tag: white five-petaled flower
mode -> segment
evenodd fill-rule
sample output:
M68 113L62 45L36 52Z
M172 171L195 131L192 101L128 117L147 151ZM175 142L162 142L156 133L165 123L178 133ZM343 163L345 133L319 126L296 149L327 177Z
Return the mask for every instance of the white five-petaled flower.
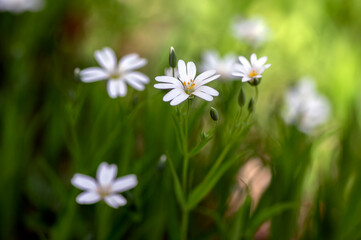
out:
M254 17L247 19L245 19L237 17L234 21L232 25L232 29L234 37L238 39L246 42L250 45L254 46L255 47L260 45L265 42L269 39L270 31L268 27L266 25L263 19L263 18L258 17Z
M135 71L134 70L144 66L147 64L147 59L141 58L135 53L129 54L120 59L119 63L117 65L117 59L115 53L110 47L106 47L101 50L95 51L95 57L101 68L97 67L86 68L80 72L80 76L82 81L87 83L102 80L108 80L107 87L108 93L111 98L115 98L118 96L122 97L126 95L127 91L127 84L140 91L144 90L144 84L149 83L149 78L142 73Z
M219 55L218 52L214 51L208 51L203 54L202 59L202 64L201 69L204 71L214 69L218 72L217 73L221 75L220 79L225 80L231 80L237 78L231 74L234 68L234 64L236 63L236 56L232 54L229 54L225 55L222 59Z
M315 88L314 82L309 78L303 78L297 85L293 87L286 93L284 97L285 105L282 114L284 121L288 124L295 124L302 133L310 134L315 128L324 123L328 120L330 113L330 104L328 100L323 96L318 93Z
M241 56L239 57L240 65L239 63L235 64L234 71L232 74L233 76L240 77L242 78L242 82L251 81L251 82L255 79L262 78L262 75L265 70L271 66L271 64L265 64L267 60L267 57L265 56L258 59L255 53L253 53L250 58L250 63L245 57Z
M136 176L132 174L128 175L115 179L117 172L117 166L113 164L109 165L105 161L99 165L97 172L97 180L89 176L77 173L73 177L70 182L76 187L85 191L76 197L76 202L80 204L92 204L97 202L103 199L108 205L114 208L118 208L120 206L124 206L128 201L121 195L117 193L126 191L133 188L137 185L137 180Z
M213 96L217 96L220 94L216 90L210 87L204 85L220 77L220 75L215 75L217 70L211 70L204 72L196 77L196 65L192 62L188 62L186 67L184 60L178 60L178 68L179 78L172 77L168 76L159 76L155 78L159 83L154 85L155 88L160 89L172 89L163 97L163 101L167 102L170 101L170 105L174 106L181 103L187 99L192 96L196 96L201 98L207 101L213 101Z
M12 12L17 14L20 13L27 11L38 11L42 9L44 4L43 0L0 0L0 11L7 11Z

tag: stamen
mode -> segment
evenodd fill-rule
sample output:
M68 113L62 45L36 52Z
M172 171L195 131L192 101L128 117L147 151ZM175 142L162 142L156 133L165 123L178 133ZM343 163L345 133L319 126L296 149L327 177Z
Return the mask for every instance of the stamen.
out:
M258 75L255 71L253 68L253 70L250 74L251 79L252 78Z

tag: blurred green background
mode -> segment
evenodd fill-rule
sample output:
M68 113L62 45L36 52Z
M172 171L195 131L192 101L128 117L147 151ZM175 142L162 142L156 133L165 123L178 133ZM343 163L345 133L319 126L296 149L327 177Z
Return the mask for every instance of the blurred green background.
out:
M153 88L155 76L163 75L168 63L169 46L174 46L179 58L199 64L203 51L216 48L222 55L229 53L247 57L254 52L259 56L267 56L272 66L264 73L252 129L239 142L239 149L248 149L248 153L221 178L209 195L190 216L189 239L361 239L361 176L361 153L360 149L361 129L360 69L361 63L361 0L284 0L260 1L188 0L178 1L152 0L54 1L46 0L44 8L37 12L12 13L0 11L0 183L2 191L0 202L0 239L179 239L180 211L175 199L171 174L167 164L163 170L157 170L158 158L165 153L178 153L172 121L173 108L162 101L163 93ZM104 82L85 84L74 78L74 69L95 66L94 51L107 46L113 48L119 57L134 52L148 59L148 65L141 70L152 79L144 92L129 91L125 98L109 99ZM279 107L285 90L302 76L312 76L316 81L318 90L329 99L332 107L331 119L317 136L306 136L293 127L285 126L279 118ZM219 153L228 141L223 130L238 109L236 102L240 82L210 84L221 92L212 104L196 100L197 109L191 118L191 144L195 144L200 137L201 129L210 129L209 106L215 106L221 114L221 120L211 145L191 162L191 174L194 185L202 180L212 163L213 156ZM71 185L70 178L77 172L95 176L96 167L103 161L118 164L118 175L136 173L140 184L127 195L128 203L125 207L115 210L101 204L82 206L76 204L75 197L80 192ZM249 196L233 216L226 216L228 200L236 184L237 171L249 158L259 158L272 170L272 181L256 208L251 210ZM263 46L253 47L232 37L232 22L236 16L246 17L261 16L271 31L270 39ZM269 220L271 224L262 236L257 229ZM251 86L243 85L248 99L255 93Z

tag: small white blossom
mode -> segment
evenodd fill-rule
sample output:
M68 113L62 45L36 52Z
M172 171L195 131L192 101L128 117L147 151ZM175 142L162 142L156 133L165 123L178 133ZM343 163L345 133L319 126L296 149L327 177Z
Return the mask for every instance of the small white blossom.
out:
M227 54L222 59L216 51L206 51L202 56L202 62L201 69L204 71L215 69L217 73L221 75L220 79L227 80L235 79L236 77L232 75L232 72L237 59L235 55L231 54Z
M170 66L170 68L166 68L165 71L165 76L173 77L178 78L179 76L178 69L176 66L174 69L174 75L176 76L173 76L173 70Z
M330 112L330 103L325 97L321 95L316 91L314 83L311 79L307 78L302 78L299 83L288 91L284 96L285 106L282 116L284 120L287 124L293 124L297 126L299 130L307 134L311 133L315 128L324 123L328 120Z
M246 19L240 18L236 18L232 25L232 30L235 38L244 41L253 46L257 46L260 45L265 42L269 39L270 32L269 28L265 24L263 19L259 17L251 17L253 18Z
M12 12L17 14L20 13L27 11L38 11L42 9L44 4L43 0L0 0L0 11L7 11Z
M217 96L220 94L216 90L208 86L203 86L206 84L220 77L220 75L215 75L217 71L211 70L204 72L196 77L196 65L192 62L188 62L186 67L184 60L178 60L178 66L179 78L176 78L168 76L159 76L155 78L159 83L154 85L155 88L160 89L172 89L163 97L163 101L167 102L170 101L170 105L174 106L181 103L187 99L192 96L196 96L201 98L207 101L213 101L213 96Z
M127 84L128 84L138 91L144 90L144 84L149 83L149 78L142 73L133 70L143 67L147 64L147 60L138 56L138 55L134 53L126 55L121 59L117 65L117 59L115 53L110 47L106 47L101 50L95 51L95 57L101 68L97 67L86 68L80 72L80 76L82 81L87 83L97 81L104 80L108 80L107 87L108 93L111 98L115 98L118 96L122 97L126 95L127 91Z
M245 57L241 56L239 58L240 63L242 64L236 63L234 69L235 70L232 74L233 76L240 77L242 78L242 82L246 82L248 81L252 82L255 79L263 78L262 77L263 72L271 66L271 64L265 64L267 60L267 57L265 56L258 59L255 53L253 53L250 58L250 63Z
M117 166L113 164L109 165L105 161L99 165L97 172L97 180L89 176L77 173L73 177L70 182L76 187L85 191L76 197L76 202L80 204L92 204L97 202L103 200L110 206L114 208L118 208L120 206L124 206L128 201L121 195L116 193L123 192L133 188L137 185L137 177L133 174L124 176L116 179L115 178L117 174Z

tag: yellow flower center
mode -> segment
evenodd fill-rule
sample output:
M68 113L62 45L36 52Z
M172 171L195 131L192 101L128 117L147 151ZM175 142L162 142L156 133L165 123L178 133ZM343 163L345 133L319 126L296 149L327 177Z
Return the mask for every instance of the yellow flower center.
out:
M192 91L195 84L191 78L190 81L186 82L187 81L183 81L183 84L186 91L188 93Z
M251 79L252 78L258 75L255 71L254 69L250 74Z
M107 196L111 193L111 186L109 185L105 186L99 186L97 189L98 194L103 198Z

